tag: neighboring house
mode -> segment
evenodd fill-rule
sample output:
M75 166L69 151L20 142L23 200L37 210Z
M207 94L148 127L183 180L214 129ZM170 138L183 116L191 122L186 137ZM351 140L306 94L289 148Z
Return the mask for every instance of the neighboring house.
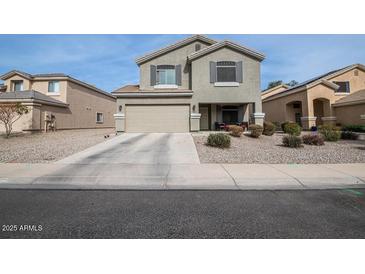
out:
M38 74L32 75L24 72L13 70L0 77L4 81L5 91L0 93L0 103L19 102L28 107L29 113L21 117L13 126L13 131L37 131L45 129L46 120L55 119L56 129L73 129L114 127L114 121L113 116L116 100L114 96L91 85L64 74L57 73L53 74ZM0 131L4 131L3 125L0 124Z
M140 83L136 85L128 85L111 93L117 97L116 129L120 132L184 132L204 130L214 130L216 121L231 124L251 121L262 125L264 116L262 112L260 89L260 62L264 59L264 55L255 51L229 41L217 42L202 35L196 35L136 59L140 72Z
M279 85L269 89L262 91L261 95L261 99L263 100L268 97L281 92L288 89L291 86L289 86L285 84L281 84Z
M274 122L294 121L302 125L304 129L309 129L313 126L317 126L326 123L342 125L364 123L360 116L365 114L365 107L363 97L365 86L365 66L361 64L355 64L340 69L329 72L289 88L283 87L281 91L265 91L262 95L263 112L265 113L267 120Z

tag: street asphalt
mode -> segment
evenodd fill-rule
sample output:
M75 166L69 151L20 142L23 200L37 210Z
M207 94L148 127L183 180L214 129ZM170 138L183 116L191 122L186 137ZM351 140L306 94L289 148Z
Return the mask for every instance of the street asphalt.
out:
M0 238L365 238L365 189L343 189L341 190L322 190L220 191L145 191L59 190L0 190L0 221L1 227Z

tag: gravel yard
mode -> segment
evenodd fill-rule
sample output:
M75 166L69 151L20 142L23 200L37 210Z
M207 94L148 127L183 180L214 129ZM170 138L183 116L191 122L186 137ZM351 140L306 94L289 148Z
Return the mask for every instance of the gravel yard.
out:
M45 133L23 133L17 134L8 139L3 136L0 136L0 163L43 163L56 161L70 155L83 150L98 143L105 141L104 135L110 134L110 138L114 136L114 129L108 128L110 129L94 129L72 130L67 130Z
M194 141L198 152L201 163L260 163L264 164L293 163L303 164L336 163L365 163L365 141L359 141L341 140L337 142L327 142L322 146L313 146L305 145L301 148L289 148L281 146L281 142L283 134L277 133L272 136L262 136L258 139L252 138L248 136L243 136L239 138L231 137L231 147L228 149L222 149L211 147L205 145L206 140L209 133L203 132L193 134Z

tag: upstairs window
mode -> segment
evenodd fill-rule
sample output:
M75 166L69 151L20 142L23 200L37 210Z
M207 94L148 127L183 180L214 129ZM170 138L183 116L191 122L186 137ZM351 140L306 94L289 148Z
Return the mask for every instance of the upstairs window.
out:
M51 93L59 93L59 81L50 81L48 84L48 92Z
M15 80L17 81L12 81L13 85L13 91L23 91L23 81L21 80Z
M228 61L221 61L216 63L217 75L217 82L236 82L236 62Z
M176 77L175 66L173 65L159 65L157 66L156 75L156 84L159 85L176 85Z
M96 115L96 123L103 123L103 113L97 112Z
M339 86L339 89L336 91L334 92L339 93L350 93L350 83L347 81L338 82L334 81L334 85L335 84Z

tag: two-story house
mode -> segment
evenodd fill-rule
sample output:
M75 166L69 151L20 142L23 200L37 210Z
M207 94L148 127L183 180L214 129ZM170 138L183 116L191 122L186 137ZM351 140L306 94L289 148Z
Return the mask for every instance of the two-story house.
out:
M196 35L136 59L140 74L140 83L136 85L127 85L111 93L117 97L116 131L121 132L184 132L204 130L214 130L216 123L235 124L245 122L262 124L264 116L262 110L260 88L260 64L265 55L229 41L218 42L201 35Z
M7 103L14 103L18 102L28 107L29 112L20 118L13 126L13 131L37 131L44 130L47 124L47 121L52 120L52 124L58 129L72 129L101 128L114 127L114 121L113 117L116 99L109 93L103 91L91 85L64 74L60 73L46 74L29 74L24 72L13 70L1 76L1 78L4 82L0 96L0 104ZM0 123L0 131L4 131L3 125Z
M293 87L281 85L262 92L262 98L263 110L266 115L266 119L275 122L294 121L301 125L305 129L324 124L335 124L339 125L358 124L365 124L365 66L361 64L354 64L335 70L331 71L308 80Z

